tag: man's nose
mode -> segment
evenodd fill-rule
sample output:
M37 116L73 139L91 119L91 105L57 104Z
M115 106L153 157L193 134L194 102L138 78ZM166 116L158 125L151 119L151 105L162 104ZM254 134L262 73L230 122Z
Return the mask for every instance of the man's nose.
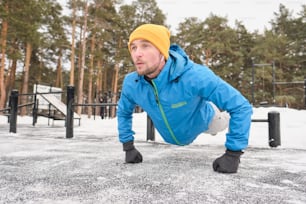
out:
M138 48L139 49L136 49L134 54L135 54L136 57L141 57L143 54L142 50Z

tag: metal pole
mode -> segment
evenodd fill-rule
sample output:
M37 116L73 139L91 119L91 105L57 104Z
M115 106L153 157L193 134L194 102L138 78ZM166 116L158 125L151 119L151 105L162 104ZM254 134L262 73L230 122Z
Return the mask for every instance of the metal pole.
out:
M275 104L275 64L273 60L272 65L272 77L273 91L273 104Z
M253 106L255 102L254 95L254 78L255 72L254 74L255 70L254 72L254 66L256 65L252 64L252 83L251 81L252 85L251 87L252 101Z
M35 126L36 122L37 124L38 112L38 99L36 97L36 92L35 94L34 105L33 110L33 114L32 112L33 118L33 120L32 125Z
M37 116L38 108L37 93L37 84L36 86L36 90L34 94L34 103L32 115L33 119L32 125L33 125L34 127L37 122Z
M10 110L10 127L9 132L11 132L16 133L17 127L17 121L18 105L18 90L13 90L11 91L10 102L11 102L10 105L11 105Z
M66 121L66 138L73 138L73 131L74 113L73 109L74 95L74 86L67 86L67 104Z
M150 117L147 115L147 142L148 140L155 141L155 130L154 125Z
M273 64L254 64L253 62L252 67L252 83L251 81L252 85L252 102L253 106L255 102L254 92L255 92L254 88L255 80L255 66L258 67L262 67L264 68L266 66L272 66L272 69L274 69L274 61ZM272 81L273 80L272 82L273 86L275 81L274 76L271 77L273 77ZM273 97L273 104L274 102L274 96ZM273 94L274 95L274 91Z
M281 145L280 128L280 113L275 111L272 111L268 113L268 117L269 131L269 143L270 147L276 147L280 145Z
M304 106L306 109L306 77L304 80Z

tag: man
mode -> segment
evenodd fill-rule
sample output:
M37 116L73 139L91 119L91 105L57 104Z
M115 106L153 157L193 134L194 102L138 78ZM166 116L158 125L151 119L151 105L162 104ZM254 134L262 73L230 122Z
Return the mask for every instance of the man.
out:
M150 24L144 24L135 29L129 37L128 48L137 71L127 74L124 80L121 96L119 101L117 114L118 122L119 140L123 145L123 149L126 153L125 161L128 163L138 163L142 162L142 154L134 147L134 133L132 129L132 116L134 107L138 105L149 115L160 134L167 143L178 145L187 145L193 142L198 135L204 132L214 134L228 127L228 131L225 144L226 150L224 154L213 162L213 169L218 172L227 173L236 173L239 165L241 155L248 144L249 132L251 120L252 108L249 102L235 89L230 85L214 74L208 67L194 63L178 45L170 45L170 31L165 27L160 25ZM219 109L226 111L221 113Z

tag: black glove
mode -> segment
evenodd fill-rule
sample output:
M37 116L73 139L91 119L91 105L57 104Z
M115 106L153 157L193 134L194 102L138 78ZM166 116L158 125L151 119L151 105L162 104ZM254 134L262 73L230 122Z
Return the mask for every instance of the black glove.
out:
M126 163L141 163L142 161L142 156L140 152L136 149L133 143L133 141L130 141L123 144L123 149L126 153L126 155L125 159Z
M221 173L235 173L237 172L240 161L240 156L244 153L241 151L234 151L226 150L226 152L220 157L216 159L213 163L213 170Z

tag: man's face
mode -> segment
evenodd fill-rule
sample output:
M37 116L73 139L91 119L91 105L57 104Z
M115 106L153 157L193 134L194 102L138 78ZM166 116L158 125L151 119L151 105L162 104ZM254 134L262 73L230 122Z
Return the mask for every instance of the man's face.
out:
M158 75L165 63L164 57L163 56L160 52L153 44L146 40L140 39L138 39L133 41L130 45L130 51L133 62L136 68L137 73L140 75L145 75L149 77L150 78L154 78Z

